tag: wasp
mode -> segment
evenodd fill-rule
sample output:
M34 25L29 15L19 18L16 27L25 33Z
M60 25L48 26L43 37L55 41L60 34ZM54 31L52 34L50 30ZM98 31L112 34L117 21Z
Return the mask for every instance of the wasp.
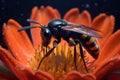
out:
M44 56L40 61L38 66L37 69L38 70L42 62L46 57L50 55L52 51L56 48L56 47L60 42L62 37L70 46L74 46L74 62L76 70L77 70L76 59L76 45L79 44L80 54L84 64L84 66L87 72L88 72L84 58L84 54L82 46L90 53L90 55L96 59L97 59L97 56L98 58L100 48L99 48L96 38L100 38L102 37L99 33L98 35L98 30L96 30L87 26L78 24L63 20L64 19L54 19L48 22L48 24L44 26L38 22L34 20L28 19L27 18L27 22L39 24L39 26L26 26L18 29L18 31L34 28L41 28L41 32L43 43L42 43L46 48L46 50L49 43L50 43L51 37L54 37L56 40L53 41L53 48L51 48L47 53L47 49L46 52L46 54ZM72 40L70 39L71 37L72 39Z

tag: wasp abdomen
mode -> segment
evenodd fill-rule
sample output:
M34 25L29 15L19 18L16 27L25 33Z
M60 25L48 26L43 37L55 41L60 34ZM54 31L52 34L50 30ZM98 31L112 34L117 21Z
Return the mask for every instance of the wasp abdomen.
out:
M97 59L99 52L99 47L97 41L95 37L92 37L88 35L84 34L82 34L81 39L81 41L84 47L91 55L92 56L96 59Z

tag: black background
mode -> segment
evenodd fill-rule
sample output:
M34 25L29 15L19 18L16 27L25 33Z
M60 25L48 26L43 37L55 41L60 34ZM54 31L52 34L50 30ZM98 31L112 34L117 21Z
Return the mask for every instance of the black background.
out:
M49 5L53 7L54 8L58 9L62 16L64 16L65 13L70 9L74 7L80 8L79 9L81 13L84 10L88 10L91 14L92 18L93 18L101 13L105 13L109 15L114 15L115 17L116 22L115 23L115 30L119 29L120 27L119 22L120 24L120 9L119 11L120 0L1 0L0 3L0 44L2 45L4 44L2 38L2 25L3 23L9 21L7 20L11 18L14 19L20 23L20 24L25 26L26 25L30 25L25 21L30 17L31 9L35 6L41 7L39 6L43 5L45 6Z

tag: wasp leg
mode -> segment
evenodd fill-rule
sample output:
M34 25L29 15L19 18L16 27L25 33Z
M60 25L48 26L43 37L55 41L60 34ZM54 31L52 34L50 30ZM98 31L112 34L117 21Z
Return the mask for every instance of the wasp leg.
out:
M54 41L53 44L53 48L48 51L45 55L40 61L38 66L37 69L38 70L43 60L51 54L51 53L56 47L59 42L58 41ZM46 46L46 50L47 52L47 48Z
M69 44L70 46L74 46L74 61L75 69L78 70L77 68L76 59L76 55L77 57L76 52L76 45L75 41L73 41L69 40Z
M73 41L69 40L68 42L69 46L76 46L76 43Z
M74 62L76 70L78 70L77 68L76 59L76 55L77 57L76 52L76 44L74 47Z
M84 66L87 72L89 72L86 65L84 57L84 52L83 51L81 42L79 40L80 51L81 57L83 61Z

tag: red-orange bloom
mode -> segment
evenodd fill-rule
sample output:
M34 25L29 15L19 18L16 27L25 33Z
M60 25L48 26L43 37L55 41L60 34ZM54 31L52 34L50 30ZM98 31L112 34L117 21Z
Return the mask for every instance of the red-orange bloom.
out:
M31 42L25 31L18 32L18 29L22 26L17 22L15 20L11 19L6 23L3 24L3 37L6 44L8 48L8 50L3 48L4 47L0 46L0 58L6 65L16 76L18 79L23 80L64 80L108 80L106 79L111 80L113 79L118 80L120 79L120 73L115 72L116 70L120 68L120 42L119 44L120 38L120 30L118 30L114 33L113 34L114 25L115 21L114 16L111 15L109 16L104 13L102 13L96 17L92 20L91 19L90 13L86 10L81 13L79 12L78 8L73 8L65 14L64 19L68 21L89 26L102 32L103 34L103 38L99 39L98 40L101 49L100 52L98 59L95 60L94 63L90 63L90 66L88 66L89 70L90 73L86 73L84 69L81 65L83 65L81 61L78 58L78 66L79 70L75 71L73 67L74 63L72 61L72 56L71 56L73 49L69 47L65 41L63 39L61 42L54 51L52 56L51 54L50 57L43 61L41 68L37 72L36 68L38 65L40 58L43 57L44 53L45 53L44 48L42 45L42 41L40 33L40 29L31 29L31 34L33 42L33 45ZM39 10L36 6L32 10L31 16L30 18L35 20L39 22L44 25L48 25L47 24L51 19L60 18L61 18L59 12L55 9L49 6L45 7L42 6ZM56 67L56 63L54 63L57 58L62 59L61 62L60 66ZM86 56L90 57L86 59L90 61L94 60L85 50ZM32 26L36 26L38 24L35 24L31 23ZM52 40L49 46L50 46L51 49ZM63 65L65 67L65 71L63 67ZM60 54L55 54L58 53ZM68 63L63 63L66 62Z

